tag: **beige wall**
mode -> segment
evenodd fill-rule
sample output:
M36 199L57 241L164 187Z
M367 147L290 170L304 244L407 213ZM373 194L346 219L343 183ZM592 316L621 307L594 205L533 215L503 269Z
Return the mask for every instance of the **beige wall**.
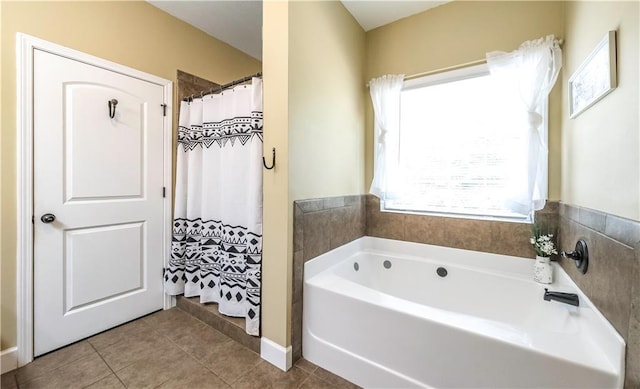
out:
M1 209L2 253L1 350L16 344L16 174L16 117L16 82L15 33L21 32L97 56L171 80L175 80L177 68L219 83L224 83L260 70L260 62L144 2L12 2L2 1L2 31L2 119L1 138L2 152L2 190Z
M596 104L573 119L569 119L567 89L563 91L562 172L562 200L566 203L602 211L634 220L640 220L640 163L639 82L639 2L610 2L567 2L566 7L566 42L564 50L564 77L566 81L609 30L618 30L618 87Z
M563 36L563 2L511 1L490 2L486 1L455 1L367 32L366 80L386 74L415 74L484 59L486 51L513 51L524 41L552 34L559 38ZM557 201L560 197L560 104L562 79L560 77L550 97L549 112L549 199ZM373 116L370 102L367 98L367 114L365 150L367 189L370 184L373 172Z
M263 3L263 65L264 127L264 150L269 150L275 146L277 151L277 164L274 170L264 171L263 176L263 236L262 299L262 335L283 346L288 346L290 341L291 289L292 265L292 209L289 197L289 116L288 104L289 86L288 71L289 8L287 2L269 1Z
M289 128L291 164L290 169L290 193L293 200L364 193L364 102L367 92L364 79L364 65L365 33L348 11L338 1L330 2L315 1L311 2L294 2L290 3L289 68Z
M3 334L7 326L11 328L10 332L10 336L8 344L16 343L16 336L15 325L12 321L7 321L6 326L2 318L5 314L3 299L5 292L5 284L2 280L4 271L8 272L8 278L15 273L15 264L6 266L2 260L3 256L2 243L3 238L2 229L2 206L3 208L2 199L2 157L3 144L2 141L2 127L0 127L0 351L5 348L3 338ZM15 301L16 290L15 289L15 283L10 283L10 288L13 284L13 290L6 291L8 300ZM11 308L7 310L7 314L15 318L16 307L14 303ZM0 93L0 118L3 117L2 93ZM0 22L1 24L3 14L2 10L3 8L0 3ZM4 53L2 47L3 43L0 38L0 56ZM0 92L3 88L2 78L0 76ZM0 61L0 74L1 76L3 66L2 61Z
M364 193L364 63L365 33L344 7L337 1L303 1L286 3L269 1L264 3L263 16L263 57L265 112L265 151L276 145L278 153L278 167L273 171L265 173L263 261L263 335L283 346L291 345L291 297L293 245L293 201L299 199Z

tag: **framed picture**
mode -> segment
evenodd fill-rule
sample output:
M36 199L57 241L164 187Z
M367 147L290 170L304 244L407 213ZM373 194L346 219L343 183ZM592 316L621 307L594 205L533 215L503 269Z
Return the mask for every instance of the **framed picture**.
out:
M609 31L606 35L569 79L569 105L570 117L574 118L587 109L592 106L617 87L616 60L616 31Z

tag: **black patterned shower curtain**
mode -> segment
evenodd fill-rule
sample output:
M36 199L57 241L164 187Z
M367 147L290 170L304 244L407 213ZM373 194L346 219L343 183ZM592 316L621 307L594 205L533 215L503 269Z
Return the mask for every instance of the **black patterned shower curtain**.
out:
M262 150L263 138L262 79L253 78L251 85L238 86L231 90L181 103L179 124L174 218L170 265L165 273L165 291L172 295L199 296L202 303L214 302L218 304L219 312L226 315L246 318L246 330L248 334L259 336L261 295L262 221Z

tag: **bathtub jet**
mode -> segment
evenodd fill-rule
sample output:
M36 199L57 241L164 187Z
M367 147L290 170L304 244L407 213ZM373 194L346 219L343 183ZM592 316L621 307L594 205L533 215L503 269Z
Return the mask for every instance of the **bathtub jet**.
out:
M559 293L572 294L579 298L580 306L545 302L543 286L532 281L534 260L369 237L364 237L310 260L304 266L303 355L308 360L365 388L421 387L426 388L478 387L497 388L623 388L625 343L623 339L560 267L554 264L556 282L548 286L556 291L552 298L559 299ZM442 278L436 270L446 264L447 276ZM394 265L389 268L384 267L385 260Z

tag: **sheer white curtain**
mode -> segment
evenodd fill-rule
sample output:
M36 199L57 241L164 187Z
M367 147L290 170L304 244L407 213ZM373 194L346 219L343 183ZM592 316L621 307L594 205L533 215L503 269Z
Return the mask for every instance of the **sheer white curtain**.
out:
M262 80L254 77L251 85L240 86L222 93L205 96L190 103L181 102L178 139L174 217L171 259L165 274L165 290L172 295L182 294L186 297L199 296L202 303L217 302L219 312L226 315L246 318L246 333L259 336L262 238L262 149L263 142Z
M373 79L369 82L370 94L372 101L375 121L374 128L374 142L375 146L374 157L374 174L370 190L371 193L382 199L386 198L388 172L397 164L397 157L399 133L400 93L403 85L404 75L386 75L381 77Z
M527 131L517 155L521 158L513 164L506 204L508 208L521 214L527 214L544 207L547 195L547 160L548 152L546 132L542 131L544 103L556 81L562 64L562 53L559 43L552 34L543 38L525 42L514 52L491 52L486 55L487 62L491 75L508 96L521 103L523 125L514 130Z

